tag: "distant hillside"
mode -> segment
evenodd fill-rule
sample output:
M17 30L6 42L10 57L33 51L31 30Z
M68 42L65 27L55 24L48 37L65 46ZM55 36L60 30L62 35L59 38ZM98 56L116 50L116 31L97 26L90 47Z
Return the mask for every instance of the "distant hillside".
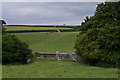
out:
M76 31L78 28L78 26L75 26L71 25L73 26L69 25L71 26L65 25L5 25L4 28L6 28L6 31L11 33L15 33L18 32L16 33L21 32L57 32L59 30L62 32L67 32Z

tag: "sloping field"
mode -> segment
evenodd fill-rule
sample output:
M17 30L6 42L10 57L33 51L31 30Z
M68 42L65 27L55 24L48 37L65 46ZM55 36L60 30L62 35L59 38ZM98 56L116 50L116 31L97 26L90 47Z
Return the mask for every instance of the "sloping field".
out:
M62 52L66 52L66 49L74 51L74 46L77 35L79 32L63 32L59 33L55 32L51 33L52 32L35 32L31 33L14 33L19 39L27 43L33 51L34 54L35 51L42 52L54 52L58 51Z
M68 30L73 28L67 28L55 27L34 27L36 26L32 27L26 26L27 27L23 26L4 26L5 29L6 27L6 31L11 31L24 30L66 30L67 29Z
M33 60L32 63L24 65L3 65L2 68L2 77L5 78L118 78L118 69L114 68L103 68L90 66L86 65L81 62L80 63L74 62L73 63L71 59L63 59L62 62L58 62L56 59L48 58L37 58ZM64 32L60 33L54 32L53 33L49 32L34 32L32 33L14 33L19 39L27 43L33 51L33 54L35 51L42 52L54 52L58 51L62 52L66 52L66 48L67 49L74 51L74 44L77 36L79 32Z

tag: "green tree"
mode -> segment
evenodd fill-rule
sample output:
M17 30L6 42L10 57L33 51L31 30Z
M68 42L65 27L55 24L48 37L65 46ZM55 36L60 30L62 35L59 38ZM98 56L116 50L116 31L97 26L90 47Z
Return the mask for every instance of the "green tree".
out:
M3 64L10 64L8 63L12 64L17 63L22 63L22 64L26 63L27 59L32 58L33 57L31 49L29 49L28 45L25 43L21 41L14 35L8 34L9 33L2 35L2 58Z
M118 67L120 64L119 59L120 61L120 39L120 21L120 2L107 2L99 4L98 5L96 9L96 11L94 15L95 16L89 17L91 18L86 17L85 22L84 21L79 29L81 32L81 34L80 32L76 41L75 47L76 51L77 54L83 58L85 62L90 64L91 65L96 65L106 67L110 67L110 66L114 67Z

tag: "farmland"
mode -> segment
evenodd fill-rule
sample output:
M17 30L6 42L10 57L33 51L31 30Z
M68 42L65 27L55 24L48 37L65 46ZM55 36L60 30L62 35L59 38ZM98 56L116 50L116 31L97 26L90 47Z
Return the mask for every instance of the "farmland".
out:
M80 64L72 62L72 60L70 59L65 59L61 62L57 62L57 61L58 60L54 59L39 58L32 61L34 62L26 65L11 65L7 66L3 65L3 72L2 74L3 78L118 78L118 69L112 68L102 68L90 66L88 66L84 64L80 63Z
M116 68L103 68L90 66L86 64L83 63L85 62L80 61L80 63L74 62L73 63L71 59L63 59L62 62L58 62L56 59L48 58L34 58L30 64L22 65L3 65L2 68L2 77L5 78L118 78L118 69ZM50 52L55 53L56 51L65 52L66 52L66 49L70 50L74 52L74 46L76 38L79 33L80 32L60 32L62 33L54 32L34 32L30 33L11 33L17 36L18 38L24 42L25 42L29 45L30 49L32 49L33 53L32 51L33 55L35 51L42 52Z
M113 78L111 80L114 78L116 78L115 80L119 77L120 77L120 48L120 14L120 2L116 2L110 3L106 1L103 2L97 3L93 4L93 3L86 6L85 7L83 2L82 5L76 4L63 4L57 5L59 7L56 7L56 3L55 4L47 4L43 7L41 7L41 4L37 4L32 7L31 8L32 4L29 5L24 3L20 9L16 4L16 9L13 9L12 15L6 15L6 11L5 12L5 15L8 22L6 26L3 26L6 28L6 32L3 30L4 33L2 37L2 46L4 46L2 49L3 54L2 59L4 65L2 67L2 72L3 70L2 77L5 78L87 78L85 79L92 78ZM72 54L68 53L68 56L72 58L73 59L64 58L63 59L61 54L60 56L56 58L47 58L47 56L38 57L32 56L36 51L42 53L54 53L58 51L62 53L66 52L66 50L71 50L71 52L77 53L77 57L72 56ZM65 23L62 25L49 25L52 24L56 24L58 23ZM73 25L71 26L65 24L80 24L76 26ZM76 58L76 62L71 61ZM8 10L6 6L5 7L6 8L2 10ZM17 17L16 15L15 10L17 10ZM87 10L88 6L91 9ZM44 22L47 25L42 25ZM92 8L91 4L95 6ZM36 25L29 25L30 24L37 24ZM42 10L40 12L40 14L38 10ZM92 9L93 9L94 7L94 13ZM19 39L16 38L17 35ZM77 9L75 9L76 7L77 5ZM7 34L7 33L11 33L11 34ZM9 8L12 9L12 7ZM28 46L26 44L27 42ZM42 6L44 5L43 3ZM24 8L25 10L22 9ZM46 12L47 14L44 13ZM25 19L22 18L27 18ZM19 24L17 25L14 24Z
M66 52L66 49L74 51L74 45L76 38L76 37L79 32L64 32L60 33L54 32L50 33L52 32L35 32L31 33L14 33L19 39L27 43L29 46L33 51L34 54L35 51L42 52L54 52L58 51L62 52Z
M32 27L26 26L28 27L24 26L4 26L5 29L6 27L6 31L10 31L23 30L60 30L58 29L62 30L67 29L73 29L71 28L67 28L55 27L34 27L36 26Z

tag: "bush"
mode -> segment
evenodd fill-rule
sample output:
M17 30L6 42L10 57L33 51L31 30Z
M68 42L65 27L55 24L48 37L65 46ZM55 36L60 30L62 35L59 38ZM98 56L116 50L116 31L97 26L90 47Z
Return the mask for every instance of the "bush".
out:
M77 39L76 44L75 46L77 55L79 55L83 58L85 62L90 64L91 65L101 66L104 67L118 67L120 63L119 61L120 59L120 54L119 56L120 50L120 26L114 26L108 25L104 28L99 28L89 29L86 33L82 34L79 35Z
M28 59L33 57L31 49L29 49L28 45L25 43L21 41L14 35L9 34L5 34L3 35L2 36L2 60L3 64L10 64L8 63L12 64L17 63L22 63L22 64L26 63L26 62Z
M90 17L86 17L85 22L82 22L81 27L79 29L81 32L78 36L75 47L76 51L76 53L82 57L85 62L91 64L89 65L93 65L105 67L119 67L120 63L120 39L120 20L120 2L115 2L109 3L111 2L104 2L106 3L101 3L97 5L96 11L94 15L95 16Z

